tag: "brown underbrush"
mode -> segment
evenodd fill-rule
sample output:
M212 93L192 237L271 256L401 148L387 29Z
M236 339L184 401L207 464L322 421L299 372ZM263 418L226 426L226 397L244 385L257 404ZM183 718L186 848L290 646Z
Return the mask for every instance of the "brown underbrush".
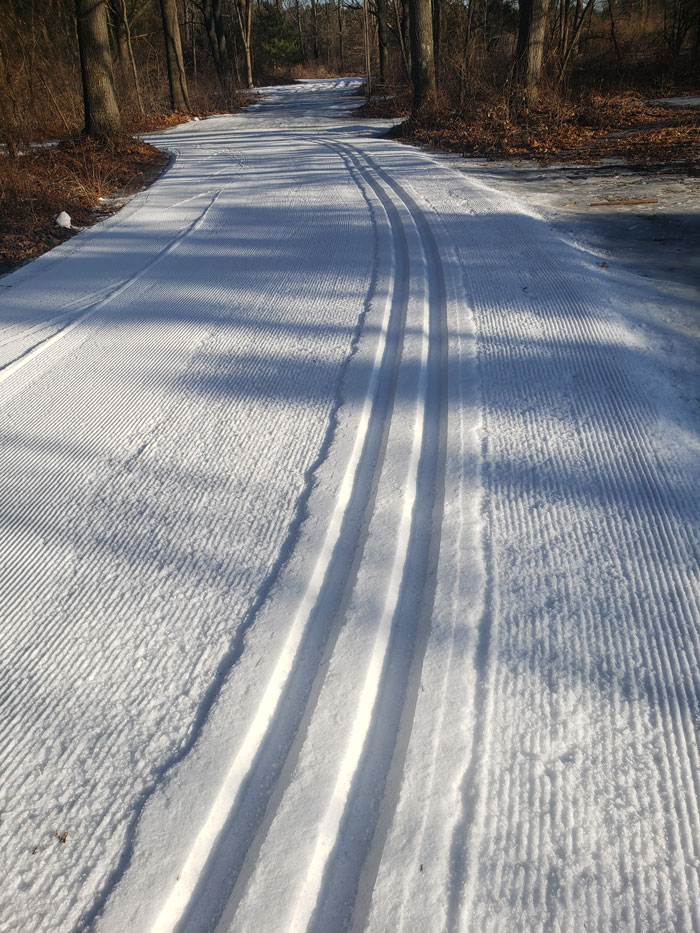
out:
M120 201L108 200L133 193L154 180L168 161L166 154L129 134L143 134L169 128L196 117L203 118L218 113L241 111L248 101L241 93L228 96L223 107L194 108L187 112L164 110L143 114L132 112L123 118L123 134L108 140L96 141L82 135L76 135L48 148L37 148L14 142L11 151L0 152L0 275L48 250L71 237L77 231L64 229L56 225L55 216L62 211L69 213L74 229L89 226L118 208Z
M392 131L394 137L468 155L498 158L533 158L545 161L570 161L592 163L609 158L623 159L639 168L667 165L692 174L700 174L700 107L685 108L653 104L634 94L598 94L589 92L573 100L557 99L552 103L535 108L515 110L504 96L493 95L472 101L460 108L440 106L432 113L418 117L411 117ZM402 116L406 105L399 97L371 103L363 108L367 116Z
M162 170L168 160L167 155L149 144L129 136L122 136L99 142L86 137L63 141L49 148L28 150L15 156L0 156L0 274L42 253L72 236L76 229L67 230L56 225L55 217L64 210L70 215L73 228L89 226L115 209L118 203L102 200L132 193L152 181Z

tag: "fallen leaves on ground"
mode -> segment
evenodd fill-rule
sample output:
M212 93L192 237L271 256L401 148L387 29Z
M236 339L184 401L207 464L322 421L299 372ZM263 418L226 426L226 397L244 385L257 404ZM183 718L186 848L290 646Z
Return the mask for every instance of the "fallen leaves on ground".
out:
M91 225L115 209L115 205L104 204L100 199L133 193L158 175L168 160L167 154L142 141L128 136L121 136L99 142L86 137L64 141L49 149L30 149L21 155L0 157L0 272L4 272L68 239L76 231L56 226L55 218L62 210L71 216L73 229Z
M620 158L639 168L673 165L690 174L700 174L700 107L680 108L647 103L640 97L632 95L587 95L574 102L557 101L554 105L515 112L504 97L471 101L461 109L439 106L433 113L410 118L391 134L405 140L434 146L463 154L502 158L534 158L544 161L571 161L588 164L609 158ZM402 116L408 112L407 96L396 95L372 101L358 111L372 117Z

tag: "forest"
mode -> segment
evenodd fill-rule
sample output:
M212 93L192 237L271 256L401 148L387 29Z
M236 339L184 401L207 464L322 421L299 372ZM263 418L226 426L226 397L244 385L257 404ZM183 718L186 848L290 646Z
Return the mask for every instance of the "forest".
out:
M0 34L0 138L10 148L22 141L64 137L80 131L86 118L93 135L141 128L155 115L170 111L209 112L239 104L238 90L303 77L372 73L376 91L392 88L392 98L412 85L414 110L437 106L449 111L467 108L474 100L506 101L512 114L556 103L561 107L584 94L630 91L657 96L696 89L700 64L700 6L693 0L520 0L378 0L308 0L14 0L6 4ZM84 98L92 112L93 127L84 115Z
M132 136L198 116L242 109L248 89L312 77L366 74L364 115L409 118L392 132L397 136L469 154L590 159L617 154L635 163L677 163L692 174L698 170L698 111L654 109L648 101L700 89L700 4L692 0L460 0L150 0L7 0L0 30L0 144L8 157L0 165L0 263L11 264L42 251L67 234L53 229L46 233L47 219L68 205L87 224L101 198L135 179L141 182L162 163L162 155ZM64 140L49 153L34 149L20 167L14 157L29 143Z

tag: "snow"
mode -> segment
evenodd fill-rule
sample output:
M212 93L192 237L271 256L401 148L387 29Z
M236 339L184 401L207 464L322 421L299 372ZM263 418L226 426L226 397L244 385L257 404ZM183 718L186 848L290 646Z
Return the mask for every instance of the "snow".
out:
M70 229L71 227L71 218L69 214L65 211L61 211L55 218L55 222L58 226L63 228Z
M180 930L586 928L696 929L700 924L698 478L697 324L690 296L657 289L559 232L539 211L435 156L379 138L383 124L353 119L355 78L274 87L245 114L192 122L153 137L177 156L163 177L114 216L3 279L0 315L2 635L0 929Z
M650 101L654 104L667 104L667 105L684 107L688 106L693 107L700 106L700 96L680 96L678 97L669 97Z

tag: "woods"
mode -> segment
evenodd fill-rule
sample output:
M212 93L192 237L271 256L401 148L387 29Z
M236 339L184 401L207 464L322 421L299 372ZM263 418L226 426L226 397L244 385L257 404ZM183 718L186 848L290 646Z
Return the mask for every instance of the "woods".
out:
M381 94L399 96L410 88L413 115L424 117L438 109L465 112L479 100L506 106L510 119L523 120L533 108L556 106L585 92L603 93L632 90L651 95L697 89L700 72L700 6L692 0L431 0L273 0L19 0L8 7L0 28L0 139L12 153L21 142L70 135L83 128L94 137L112 135L122 127L133 128L150 115L171 111L196 112L230 108L238 89L292 78L371 72Z

